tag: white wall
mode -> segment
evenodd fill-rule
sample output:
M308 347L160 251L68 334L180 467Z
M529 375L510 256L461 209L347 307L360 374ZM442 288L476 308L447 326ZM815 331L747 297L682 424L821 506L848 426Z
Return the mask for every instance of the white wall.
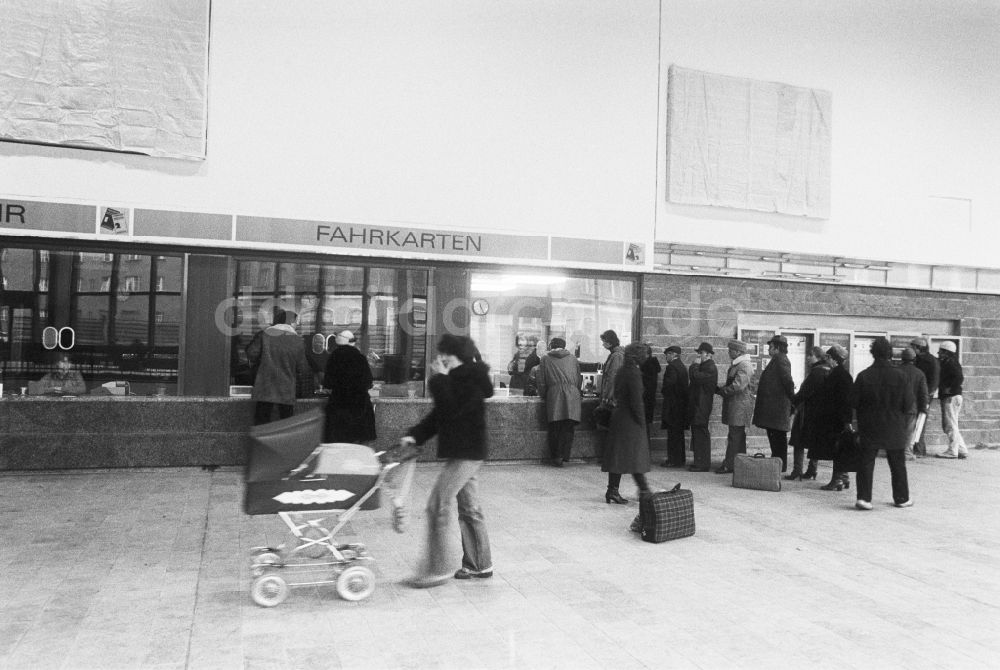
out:
M665 139L661 140L657 221L657 240L857 256L861 258L1000 267L1000 99L1000 3L987 0L712 0L663 0L663 70L671 63L716 73L829 90L833 100L832 163L832 215L828 221L714 208L682 207L665 202ZM971 217L962 218L963 201L949 198L971 199Z
M211 22L208 160L203 164L0 144L0 195L111 202L188 210L358 222L388 222L467 229L562 233L621 240L633 229L651 242L655 219L658 70L658 4L656 0L503 0L389 0L357 2L344 0L213 0Z
M547 232L623 240L659 240L1000 267L1000 125L1000 3L987 0L661 0L615 0L295 0L213 0L207 161L199 163L0 143L0 196L255 215L503 231ZM665 201L665 79L670 63L722 74L828 89L833 93L833 216L825 221L712 208L677 207ZM955 216L956 200L929 200L932 195L971 199L971 225L942 234L938 221Z

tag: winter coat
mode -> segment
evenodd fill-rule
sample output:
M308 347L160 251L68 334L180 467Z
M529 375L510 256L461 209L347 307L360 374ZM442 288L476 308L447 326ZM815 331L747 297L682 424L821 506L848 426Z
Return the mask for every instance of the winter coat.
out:
M643 390L640 370L634 361L625 361L615 377L615 397L618 403L611 416L601 469L606 472L625 473L645 473L650 471L650 453L643 401Z
M822 422L817 425L814 434L814 442L810 445L809 458L819 460L833 460L837 455L837 440L846 425L852 423L853 409L851 405L851 396L853 379L847 369L839 365L832 368L826 376L820 389L818 404L824 410Z
M538 395L545 400L546 418L549 423L557 421L568 420L579 422L581 417L581 393L582 377L578 360L565 348L550 350L541 360L535 371Z
M342 442L361 443L376 439L376 431L374 409L368 391L373 387L373 377L366 357L354 345L337 345L330 354L326 365L323 385L330 389L327 411L326 433L323 439L327 442Z
M711 416L715 392L718 381L718 375L716 363L711 358L699 363L693 363L689 369L689 380L688 424L694 426L701 426L708 425Z
M688 417L687 408L689 399L688 394L689 381L687 369L679 357L669 362L665 368L661 389L663 397L663 402L661 416L661 427L686 429L688 425Z
M257 371L251 396L256 401L287 405L294 405L296 396L296 384L298 375L308 370L303 340L295 331L293 327L287 324L277 324L266 328L260 338L255 337L247 347L247 355L252 367L256 367Z
M618 346L611 350L602 368L602 379L599 397L600 397L600 404L613 407L616 401L615 395L615 378L623 363L624 359L624 347Z
M753 366L747 355L742 355L733 360L727 372L726 384L718 387L716 392L723 398L721 422L725 425L740 426L750 425L754 405L754 401L750 388L750 381L753 374Z
M791 373L791 365L787 355L779 353L774 355L762 373L758 383L755 407L752 421L753 425L766 429L782 431L789 431L791 424L791 406L795 391Z
M898 368L906 377L914 393L916 404L916 413L925 413L928 411L930 396L927 381L923 372L913 363L904 362Z
M654 414L657 385L659 374L662 368L658 359L654 356L649 356L640 366L640 372L642 377L644 409L647 423L652 423Z
M952 356L941 360L940 367L939 387L938 388L940 398L946 398L959 395L962 395L962 385L964 381L964 376L962 368L956 356Z
M472 460L485 460L488 456L488 441L484 400L494 394L488 366L482 363L474 362L464 364L452 369L448 374L437 374L431 377L426 386L434 400L433 409L416 425L410 428L407 434L420 445L437 435L437 458Z
M862 446L871 449L902 450L907 446L910 434L908 415L916 413L916 401L911 385L904 374L887 360L877 358L872 366L859 373L852 389L852 405L857 412L858 426Z
M795 446L813 449L817 447L821 438L829 431L830 422L829 415L830 408L825 404L822 391L831 369L826 363L818 362L812 365L806 378L793 398L797 418L801 416L801 433Z
M916 355L915 366L925 374L928 392L932 398L938 390L940 375L940 361L928 352L921 352Z

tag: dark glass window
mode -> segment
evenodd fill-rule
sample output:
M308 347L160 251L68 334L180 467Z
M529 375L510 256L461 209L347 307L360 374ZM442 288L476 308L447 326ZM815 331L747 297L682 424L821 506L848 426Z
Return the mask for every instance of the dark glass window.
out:
M101 386L108 382L127 382L130 393L140 395L155 393L161 387L168 393L176 393L183 258L178 256L40 249L25 247L2 247L0 253L0 355L6 392L15 392L21 387L43 389L39 382L55 369L59 357L67 357L73 369L81 373L89 393L103 393ZM51 337L42 336L48 328Z
M337 333L348 329L356 335L358 349L365 354L382 394L404 396L411 389L422 395L426 348L427 270L242 260L237 263L234 301L231 382L238 385L252 385L255 372L246 357L246 348L255 334L272 324L276 310L292 311L298 315L297 330L303 339L313 378L299 381L299 396L307 396L321 391L326 361Z

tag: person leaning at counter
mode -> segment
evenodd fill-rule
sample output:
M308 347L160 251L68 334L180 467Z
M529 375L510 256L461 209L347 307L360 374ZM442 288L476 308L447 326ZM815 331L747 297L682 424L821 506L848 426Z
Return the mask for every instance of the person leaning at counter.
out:
M39 381L32 385L31 394L65 395L81 395L87 393L87 387L80 372L73 369L68 356L64 354L59 357L56 370L45 375Z

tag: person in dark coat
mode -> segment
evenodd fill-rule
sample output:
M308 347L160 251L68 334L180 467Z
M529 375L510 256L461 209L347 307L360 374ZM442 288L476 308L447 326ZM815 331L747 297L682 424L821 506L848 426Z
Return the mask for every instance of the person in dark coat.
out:
M549 342L549 351L540 358L540 363L535 369L535 379L539 396L544 400L548 430L547 434L549 451L553 464L560 467L570 458L575 428L581 418L581 393L582 377L578 360L566 348L566 340L556 337Z
M686 459L685 431L688 425L688 415L687 411L689 378L687 369L680 358L682 351L679 346L673 345L665 349L666 362L661 389L663 400L661 412L661 427L667 430L667 459L663 462L664 467L684 467Z
M529 386L528 382L531 371L541 362L536 350L538 338L533 336L529 336L523 333L517 333L515 340L516 349L512 359L508 365L507 370L510 375L510 388L525 390Z
M768 352L771 359L761 375L758 385L752 424L766 430L772 457L779 457L782 462L782 473L787 469L788 432L791 427L791 410L795 389L791 373L791 365L787 355L788 347L787 337L776 335L768 341ZM801 466L796 476L801 473Z
M853 380L848 368L848 354L845 348L839 345L833 345L826 351L831 368L821 389L822 401L827 411L827 432L819 435L816 457L820 461L830 459L835 462L831 481L819 489L841 491L850 487L849 473L837 470L838 440L843 431L852 431L853 410L851 404L851 396Z
M488 443L484 401L494 394L488 366L479 360L478 352L471 338L445 334L437 345L438 356L431 365L433 375L426 385L434 401L433 409L400 440L399 448L404 451L437 436L437 457L446 461L429 496L426 510L428 522L426 547L417 575L409 582L415 589L439 586L452 577L447 556L448 536L453 504L457 503L463 550L462 567L453 575L455 579L488 578L493 576L490 542L479 503L477 474L488 455Z
M751 421L754 402L750 387L750 382L753 375L753 366L747 354L747 347L745 343L734 340L728 343L728 352L731 362L724 385L717 387L717 392L723 399L721 421L728 427L727 440L727 448L723 464L714 472L721 474L732 474L736 454L746 454L746 427Z
M324 386L330 390L326 413L325 442L366 443L377 439L374 410L368 391L373 387L373 377L367 359L356 347L356 336L350 331L345 330L335 336L335 347L328 357L324 378Z
M251 397L255 400L255 424L269 423L273 412L276 407L280 420L293 416L297 381L300 374L308 369L303 342L295 330L296 312L281 310L275 314L274 324L263 331L263 336L253 338L246 351L251 366L257 369Z
M912 387L916 400L916 412L910 419L910 427L911 435L907 442L905 449L906 460L915 460L916 456L914 452L918 435L916 431L918 422L923 414L925 424L926 415L929 405L929 392L925 374L915 366L916 352L911 348L907 347L901 353L901 364L899 368L907 378Z
M928 388L929 397L933 399L938 397L938 391L940 371L940 362L929 351L927 339L919 336L910 343L917 355L915 366L925 374ZM927 422L925 416L916 442L913 448L915 455L922 457L927 455L925 436Z
M631 343L624 348L623 362L615 379L615 396L617 404L611 415L607 439L602 461L602 471L609 473L605 499L607 503L626 504L627 500L620 495L619 489L622 473L632 474L641 494L649 490L645 475L650 469L650 454L643 401L643 390L640 367L646 356L645 344Z
M950 341L943 341L939 348L940 368L939 389L938 387L942 416L942 424L943 430L949 439L948 449L935 455L939 458L957 459L967 459L968 450L963 437L959 429L958 421L963 402L962 387L964 380L963 370L958 358L956 345Z
M878 337L872 342L871 351L874 361L870 367L858 374L852 393L852 405L856 412L862 451L860 467L856 477L857 491L856 508L871 511L874 466L879 449L884 449L890 469L894 504L898 507L912 506L908 484L904 449L909 437L909 416L916 413L916 401L911 384L900 370L891 364L892 347L886 338Z
M801 435L794 448L794 457L793 472L784 479L815 479L817 475L817 460L822 448L818 440L828 432L827 407L822 396L822 390L826 378L830 371L826 353L821 347L813 346L807 355L806 360L810 367L809 372L801 387L792 398L796 416L801 422ZM809 452L808 469L803 473L802 468L807 448Z
M715 350L709 342L702 342L696 350L700 358L689 367L689 381L688 422L691 428L691 446L693 453L693 463L688 469L693 472L708 472L711 465L711 438L709 425L718 379L717 367L713 359Z
M650 440L652 439L653 419L655 411L657 384L662 367L657 357L653 354L651 346L646 343L646 358L640 365L640 371L642 379L644 408L647 427L647 434Z

